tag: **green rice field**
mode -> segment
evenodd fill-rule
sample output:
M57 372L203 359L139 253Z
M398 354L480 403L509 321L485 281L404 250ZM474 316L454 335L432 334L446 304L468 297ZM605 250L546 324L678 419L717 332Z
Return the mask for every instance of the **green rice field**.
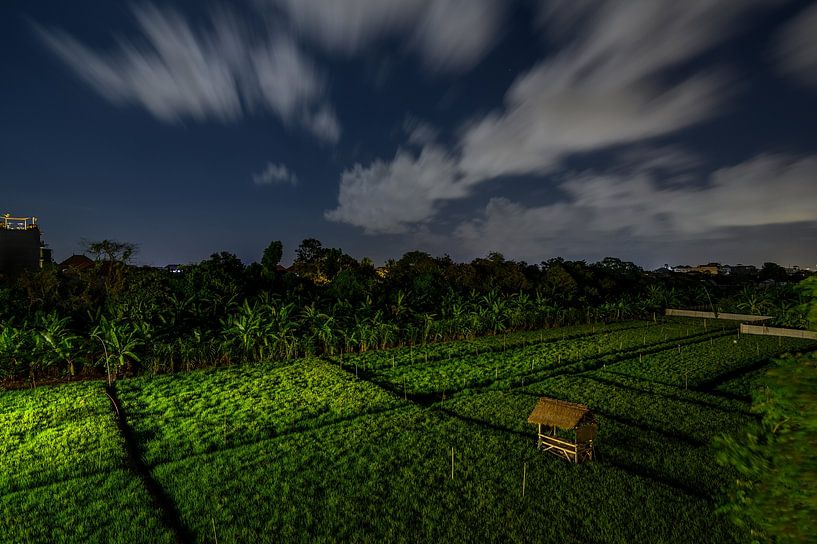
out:
M750 399L772 358L784 353L816 348L809 341L737 335L736 323L676 319L576 326L322 358L304 359L119 380L110 388L100 381L0 392L0 540L4 542L464 542L735 542L746 537L715 509L724 488L735 476L715 462L714 437L741 429L753 421ZM541 395L589 405L599 422L595 461L577 466L537 450L535 431L526 418Z

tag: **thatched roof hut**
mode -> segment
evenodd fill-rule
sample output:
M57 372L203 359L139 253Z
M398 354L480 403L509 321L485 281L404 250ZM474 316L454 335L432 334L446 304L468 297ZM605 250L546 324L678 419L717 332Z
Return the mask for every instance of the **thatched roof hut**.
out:
M538 447L564 457L573 462L578 463L585 460L593 460L593 445L598 427L596 420L589 408L585 405L547 397L541 397L528 418L528 423L538 425ZM556 429L567 431L574 431L575 440L571 441L557 436Z
M546 425L550 427L556 427L565 430L570 430L575 428L581 421L589 416L592 417L590 410L586 405L574 403L548 397L541 397L538 401L533 411L528 418L528 423Z

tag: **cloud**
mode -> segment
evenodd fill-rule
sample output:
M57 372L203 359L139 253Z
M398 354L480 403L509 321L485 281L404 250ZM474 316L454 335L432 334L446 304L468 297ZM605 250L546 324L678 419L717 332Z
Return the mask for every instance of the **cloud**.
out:
M811 86L817 86L817 5L813 5L805 10L782 30L777 46L777 54L780 70L785 74Z
M571 154L648 141L700 122L716 113L726 93L726 78L704 70L669 79L668 74L729 35L741 14L755 4L751 1L725 3L714 0L622 0L588 1L559 0L543 3L540 23L556 50L515 81L506 92L502 108L467 121L461 129L458 143L445 153L447 173L437 181L446 190L455 179L456 195L444 190L437 193L446 196L419 195L435 183L410 177L401 179L400 191L378 189L394 185L390 166L379 161L368 168L358 165L356 172L366 174L366 186L378 190L377 209L388 213L401 207L400 201L387 202L387 198L403 198L404 194L424 203L398 222L404 230L410 221L428 222L439 209L439 201L467 197L477 185L501 176L554 174L563 159ZM342 213L348 206L357 207L346 195L351 187L357 187L345 177L341 180L339 208L330 217L366 228L368 232L379 232L381 223L391 224L394 219L378 217L376 210L365 214ZM424 141L412 133L409 143ZM398 153L397 158L405 162L405 153Z
M403 129L407 136L407 143L421 147L433 143L437 140L438 132L431 124L416 117L408 115L403 124Z
M146 4L132 7L140 34L134 39L118 37L116 46L108 51L97 51L84 45L64 31L35 25L35 32L46 46L92 88L116 105L139 105L163 122L178 122L185 119L231 121L260 109L271 111L287 124L301 124L320 138L331 142L338 141L340 126L326 98L326 86L323 78L314 64L288 35L266 29L261 31L227 10L212 11L209 26L196 28L177 11Z
M666 80L668 70L686 62L729 35L739 17L753 2L719 2L711 0L690 0L682 2L646 0L608 0L600 2L555 1L542 4L542 24L546 33L561 46L559 52L547 58L515 81L505 96L505 107L467 125L463 134L461 167L470 178L482 179L504 175L548 172L569 154L648 139L670 133L699 122L715 113L724 95L725 77L702 71L678 80Z
M387 163L379 160L366 167L358 164L342 173L341 178L338 207L325 213L327 220L363 227L366 233L398 233L407 232L411 225L424 222L435 213L438 202L466 196L466 188L459 182L455 160L439 147L428 145L416 156L406 150L398 150L393 160Z
M381 40L396 36L402 38L407 48L416 51L425 65L434 70L459 72L470 68L479 62L496 41L502 21L504 8L502 0L349 0L339 1L313 0L267 0L267 4L276 7L285 13L299 33L330 52L351 55Z
M503 5L495 0L432 0L419 21L411 38L412 47L418 51L426 65L435 70L461 72L474 65L484 56L494 43L503 21Z
M616 158L617 162L616 167L621 170L629 173L654 172L674 175L687 172L692 169L699 167L702 163L699 157L678 146L665 145L656 147L650 146L636 146L625 150L619 153Z
M456 228L454 235L462 246L482 251L487 247L501 248L509 254L528 258L545 254L568 253L581 254L582 249L595 252L599 246L624 250L632 244L657 248L664 244L686 240L719 239L742 228L759 229L773 225L817 223L817 196L813 181L817 175L817 156L795 158L779 155L762 155L743 163L714 171L704 186L689 184L685 186L661 187L654 175L645 172L634 176L589 172L569 178L559 185L566 199L544 206L528 206L502 198L492 198L478 218L464 222ZM751 246L751 238L744 243Z
M286 184L297 185L298 179L294 172L292 172L282 163L277 165L269 161L263 171L252 176L253 182L257 185L273 185Z

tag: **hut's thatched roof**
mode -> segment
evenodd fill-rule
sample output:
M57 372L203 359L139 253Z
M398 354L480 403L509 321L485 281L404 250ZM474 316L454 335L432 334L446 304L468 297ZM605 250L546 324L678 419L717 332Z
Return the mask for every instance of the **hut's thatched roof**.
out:
M535 424L542 424L567 430L575 428L590 412L589 408L583 404L572 403L548 397L541 397L528 418L528 423Z

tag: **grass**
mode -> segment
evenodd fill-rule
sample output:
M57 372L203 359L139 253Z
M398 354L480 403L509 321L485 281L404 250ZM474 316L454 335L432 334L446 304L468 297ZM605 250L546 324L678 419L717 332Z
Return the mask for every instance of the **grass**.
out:
M140 479L127 469L124 440L118 431L114 413L101 383L87 382L26 390L0 392L0 541L5 542L172 542L172 535L160 524L160 513L154 506Z
M328 361L311 359L124 380L115 385L145 469L171 502L161 511L126 462L126 448L102 385L93 383L0 393L0 526L8 542L169 541L173 534L162 521L170 513L199 542L392 542L484 541L494 542L731 542L743 535L715 511L715 502L736 474L716 464L712 438L747 426L755 420L745 396L762 378L755 369L780 351L805 345L744 337L735 345L730 331L704 326L702 320L625 324L607 328L574 327L428 346L428 360L410 348L365 354ZM542 394L590 405L600 421L596 463L575 466L535 450L535 432L525 419ZM429 399L420 404L401 398L401 379L410 393L458 391L453 397ZM469 387L469 377L482 381L479 388Z
M118 432L110 403L101 384L87 382L75 384L16 391L0 392L0 495L14 491L58 481L105 472L122 466L124 459L123 440Z
M148 464L178 460L194 455L254 442L275 436L324 426L368 413L381 412L395 408L400 403L395 396L318 359L306 359L284 365L264 364L122 381L116 385L130 424L134 430Z

